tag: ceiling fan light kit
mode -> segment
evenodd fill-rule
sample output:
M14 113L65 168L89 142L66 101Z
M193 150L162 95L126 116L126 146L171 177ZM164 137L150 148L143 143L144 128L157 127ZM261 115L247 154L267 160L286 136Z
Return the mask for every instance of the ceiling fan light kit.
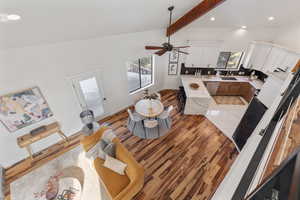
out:
M170 42L170 34L168 37L168 42L162 44L162 46L145 46L145 49L148 50L160 50L156 52L155 53L155 54L161 56L165 54L166 52L177 51L178 51L178 53L188 54L189 53L179 50L182 48L187 48L191 46L184 46L174 47ZM172 20L172 11L174 10L174 6L170 6L168 9L168 10L170 13L169 26L171 26Z

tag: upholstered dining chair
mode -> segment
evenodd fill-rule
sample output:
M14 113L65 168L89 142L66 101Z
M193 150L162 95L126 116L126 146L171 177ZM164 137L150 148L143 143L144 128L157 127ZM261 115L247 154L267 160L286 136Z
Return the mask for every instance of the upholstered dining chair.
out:
M137 113L132 113L132 112L129 108L127 111L129 115L128 122L127 121L127 126L130 132L134 133L132 134L141 137L145 137L145 132L143 124L143 117L142 117Z
M159 124L160 128L161 127L165 126L165 128L170 129L172 124L171 115L170 117L171 111L175 108L172 105L168 107L162 114L158 116Z
M158 120L154 119L145 119L144 122L144 126L145 130L146 138L150 139L152 138L156 138L160 137L158 124Z
M157 100L160 100L161 102L161 94L157 92L155 92L153 93L157 96Z

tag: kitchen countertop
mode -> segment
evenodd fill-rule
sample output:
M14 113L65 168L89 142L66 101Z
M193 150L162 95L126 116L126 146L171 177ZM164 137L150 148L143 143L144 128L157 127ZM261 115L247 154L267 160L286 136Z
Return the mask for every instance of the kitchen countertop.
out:
M245 76L229 76L238 79L236 80L222 80L220 76L211 75L211 76L204 75L201 77L196 77L192 75L181 75L181 78L184 78L185 80L189 79L194 81L195 83L202 82L222 82L247 82L252 85L255 89L261 89L264 83L263 81L257 79L255 80L250 80L249 77Z
M192 76L183 76L181 77L183 86L185 90L186 96L189 98L194 98L192 97L199 98L211 98L211 97L204 84L202 79ZM197 89L192 89L190 86L191 83L197 83L200 87Z

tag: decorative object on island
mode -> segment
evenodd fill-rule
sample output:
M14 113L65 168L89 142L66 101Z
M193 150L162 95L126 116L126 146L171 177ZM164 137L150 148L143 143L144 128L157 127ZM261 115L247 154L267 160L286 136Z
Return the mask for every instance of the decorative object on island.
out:
M34 157L30 146L31 144L41 140L44 138L45 138L56 133L59 134L66 143L67 145L68 141L66 135L61 131L60 126L58 122L55 122L51 124L45 126L45 130L39 133L40 134L35 134L33 135L30 133L27 134L17 138L17 142L19 147L22 148L26 148L29 154L32 161L34 161Z
M50 109L46 101L38 87L34 87L22 91L10 94L5 95L0 97L0 118L1 122L5 125L9 132L13 132L42 120L53 116L53 114Z
M195 83L191 83L189 86L193 89L196 90L200 87L199 84Z
M81 131L82 131L83 134L87 136L92 134L99 130L100 126L96 121L94 115L94 114L92 110L85 110L80 113L80 118L84 126Z
M168 37L168 41L167 43L163 43L162 46L146 46L145 49L148 50L160 50L154 53L160 56L164 55L166 52L171 51L169 52L176 51L177 53L181 53L188 54L187 52L184 52L179 49L182 48L187 48L191 46L183 46L175 47L171 44L170 43L170 34ZM171 27L172 17L172 12L174 8L174 6L172 6L168 8L168 9L170 13L170 17L169 24Z

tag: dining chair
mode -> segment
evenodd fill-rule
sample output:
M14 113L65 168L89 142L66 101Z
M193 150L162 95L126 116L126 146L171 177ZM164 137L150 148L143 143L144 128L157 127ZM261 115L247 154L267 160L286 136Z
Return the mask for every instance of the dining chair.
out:
M172 124L171 115L170 117L171 111L175 108L172 105L168 107L162 114L158 116L159 124L161 126L165 126L164 128L170 129Z
M143 118L137 113L132 113L132 112L129 108L127 111L129 115L128 122L127 121L127 126L130 132L132 132L134 136L135 135L139 137L145 137L145 132L143 124Z
M161 94L157 92L153 93L157 96L157 100L161 100Z
M147 139L156 138L160 137L158 124L158 120L154 119L145 119L144 121L144 125L146 137Z

